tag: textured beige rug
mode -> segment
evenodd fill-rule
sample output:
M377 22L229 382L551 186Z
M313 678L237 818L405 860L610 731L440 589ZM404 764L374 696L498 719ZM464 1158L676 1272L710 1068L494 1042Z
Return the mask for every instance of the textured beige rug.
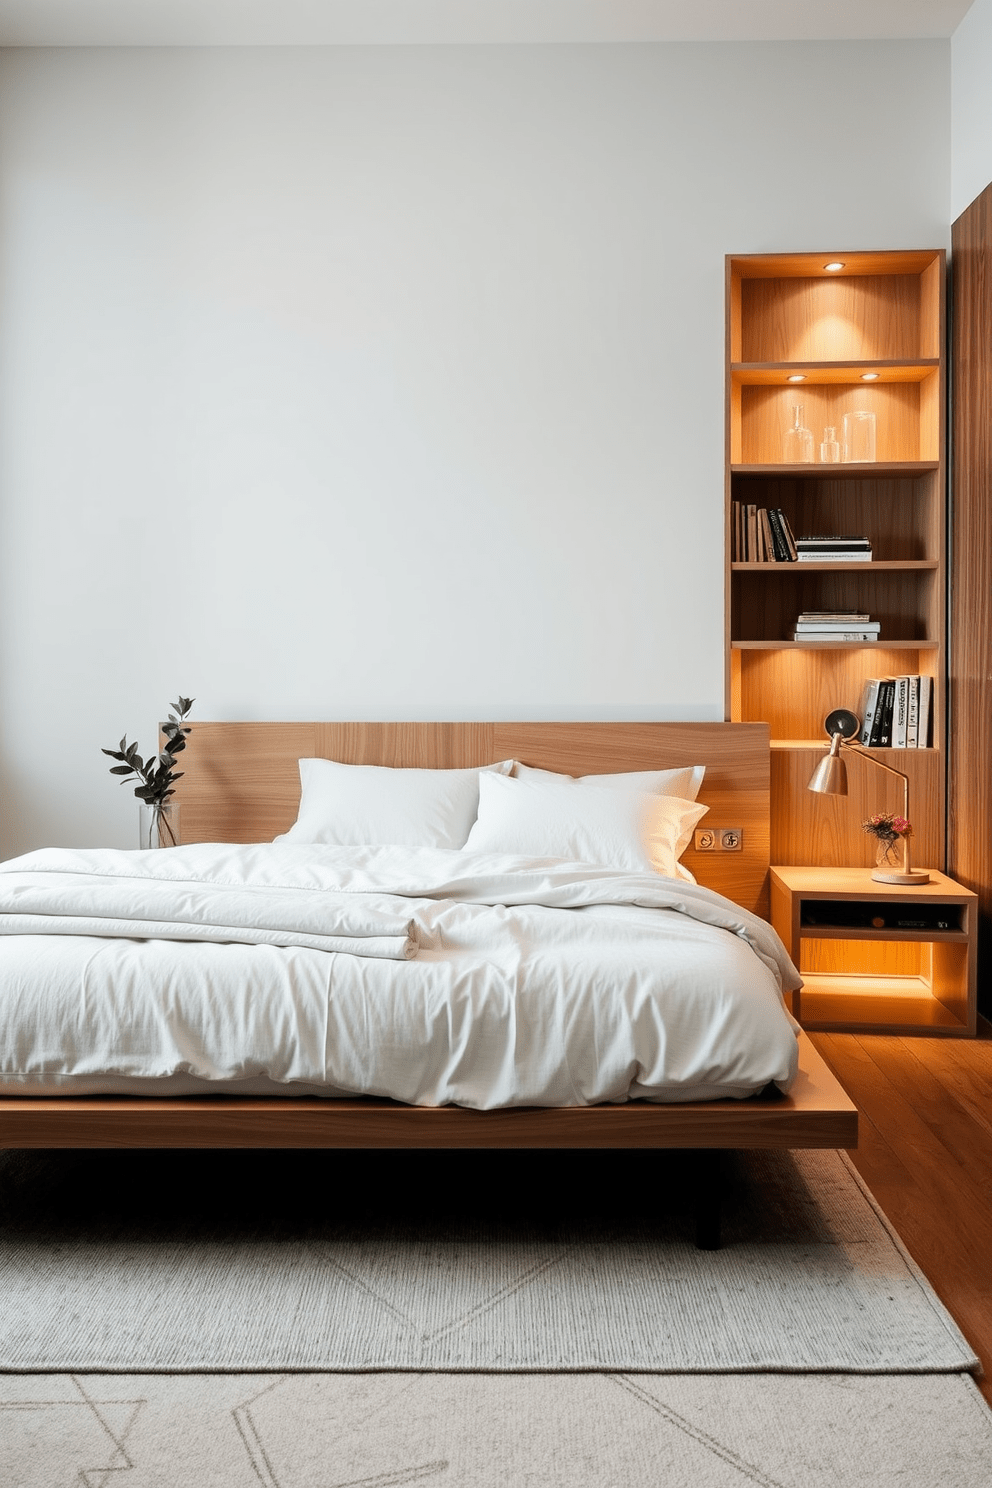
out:
M427 1488L741 1488L986 1488L992 1480L992 1417L969 1376L744 1376L387 1374L258 1376L0 1376L0 1483L25 1488L370 1488L423 1484Z
M688 1170L675 1154L8 1153L0 1156L0 1368L13 1371L474 1371L735 1372L740 1371L961 1372L977 1363L965 1341L844 1160L836 1153L736 1154L730 1167L723 1250L702 1253L693 1246Z

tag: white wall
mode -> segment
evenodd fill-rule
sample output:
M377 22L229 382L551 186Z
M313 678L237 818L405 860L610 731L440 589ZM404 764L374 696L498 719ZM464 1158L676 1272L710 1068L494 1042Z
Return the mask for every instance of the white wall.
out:
M955 220L992 180L992 0L975 0L971 8L954 33L951 44L952 70L952 129L951 220Z
M111 781L99 749L127 732L150 750L156 721L179 690L197 698L194 717L722 717L723 279L726 252L942 245L947 237L949 182L949 44L917 42L585 47L7 51L0 60L0 790L5 854L48 843L132 843L135 801Z

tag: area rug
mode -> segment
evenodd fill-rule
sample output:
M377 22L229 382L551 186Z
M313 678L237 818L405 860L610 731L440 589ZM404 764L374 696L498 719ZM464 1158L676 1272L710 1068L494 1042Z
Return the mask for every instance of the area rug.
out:
M978 1367L973 1353L844 1158L833 1152L736 1154L730 1159L723 1249L700 1253L692 1242L691 1157L654 1153L416 1154L68 1152L0 1155L0 1368L9 1371L105 1372L302 1371L824 1372L863 1373L961 1372Z
M397 1488L408 1484L442 1488L756 1488L987 1488L992 1479L992 1416L969 1376L566 1375L396 1374L351 1375L0 1376L0 1483L33 1488L72 1483L84 1488Z

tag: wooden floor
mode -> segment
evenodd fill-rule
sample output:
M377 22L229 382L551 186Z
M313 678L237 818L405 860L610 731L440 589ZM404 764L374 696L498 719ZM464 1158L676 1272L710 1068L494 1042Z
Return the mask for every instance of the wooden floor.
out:
M977 1383L992 1404L992 1024L980 1020L978 1039L908 1038L870 1035L814 1034L809 1035L860 1109L860 1146L851 1156L887 1216L982 1360L986 1376Z

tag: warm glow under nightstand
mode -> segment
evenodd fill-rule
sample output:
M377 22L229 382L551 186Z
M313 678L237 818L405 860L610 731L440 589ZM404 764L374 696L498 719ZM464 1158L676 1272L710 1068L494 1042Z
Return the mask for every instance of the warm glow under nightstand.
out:
M803 977L804 988L794 996L793 1013L810 1030L965 1036L975 1034L977 1018L975 936L977 896L934 869L928 884L908 887L873 882L868 868L779 867L771 868L771 919Z

